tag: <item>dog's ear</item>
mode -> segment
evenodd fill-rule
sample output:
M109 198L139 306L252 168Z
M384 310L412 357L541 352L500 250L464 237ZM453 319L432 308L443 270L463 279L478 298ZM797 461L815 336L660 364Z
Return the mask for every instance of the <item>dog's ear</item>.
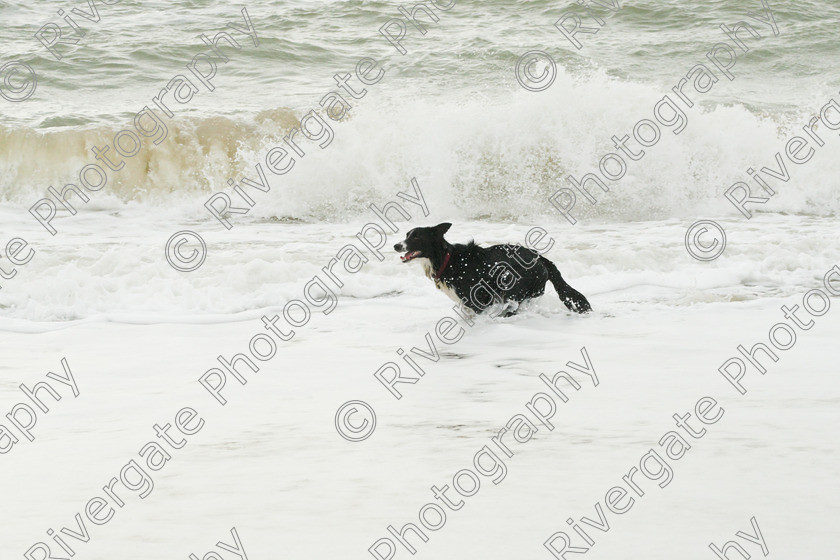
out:
M441 223L434 227L435 231L438 235L442 237L450 228L453 225L450 223Z

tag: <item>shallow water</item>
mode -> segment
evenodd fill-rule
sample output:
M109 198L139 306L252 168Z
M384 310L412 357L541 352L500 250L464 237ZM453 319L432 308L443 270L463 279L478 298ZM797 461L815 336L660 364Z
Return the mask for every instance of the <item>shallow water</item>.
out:
M245 23L239 6L218 1L94 3L102 19L56 60L32 34L75 6L14 1L0 5L0 65L18 58L38 71L38 91L23 104L0 100L0 248L19 236L35 253L14 271L5 253L0 264L0 425L15 430L7 413L27 398L20 388L50 379L62 398L38 416L31 442L18 429L18 443L0 455L0 558L21 558L38 541L50 543L52 557L64 557L53 533L81 560L132 558L267 558L374 558L369 549L410 521L430 502L446 515L445 526L409 537L416 554L395 543L394 558L552 558L542 543L563 531L577 548L588 546L567 519L592 539L586 558L702 559L757 521L773 557L829 559L836 557L837 446L828 427L837 424L837 312L840 191L834 112L807 132L802 127L838 96L837 6L825 0L770 4L776 26L752 20L760 34L725 77L681 106L683 123L661 124L660 135L606 192L591 184L565 219L548 198L590 172L641 119L656 119L654 108L726 36L720 29L761 11L761 2L621 2L578 50L552 25L571 5L537 1L461 3L440 12L425 36L408 27L402 56L377 31L398 13L399 3L301 0L245 5L259 41L225 25ZM569 313L551 289L510 318L461 317L415 264L403 264L391 248L409 228L450 221L449 242L524 243L533 227L547 235L538 246L595 308L586 317ZM57 204L53 235L29 212L54 188L80 184L80 169L97 162L93 149L112 145L144 106L155 107L159 124L100 190L70 200L76 215ZM226 29L239 41L211 82L166 117L153 99L204 47L199 36ZM305 117L364 56L378 60L386 75L338 117ZM206 423L154 471L140 451L187 406ZM726 250L716 260L700 263L685 250L686 229L697 220L715 220L726 232ZM558 64L551 88L536 93L519 87L514 69L520 54L543 49ZM184 229L200 234L208 247L202 267L178 273L166 262L166 240ZM367 440L351 443L337 434L336 413L347 401L362 401L376 411L376 428ZM247 213L227 215L228 230L204 205L221 192L243 207L229 180L253 199ZM93 524L84 507L117 478L112 519ZM768 201L751 205L749 220L726 199L725 191L741 180ZM379 257L356 236L370 222L388 232ZM294 155L294 168L283 174L272 171L266 155L277 146ZM796 164L785 149L793 135L807 136L812 159ZM761 355L762 375L737 350L766 343L778 361ZM463 508L444 507L431 486L462 488ZM633 507L620 515L606 504L612 488L626 489ZM410 220L391 210L395 233L370 209L399 201ZM248 353L258 373L239 363L240 382L221 362ZM540 377L566 372L564 402ZM351 272L337 255L352 244L364 266ZM705 435L691 436L671 416L688 412ZM700 424L703 397L714 398L720 419ZM684 456L660 443L670 430L686 439ZM289 341L270 337L263 321L276 315ZM241 557L214 544L233 542L233 526L247 551ZM743 362L742 394L721 372L735 370ZM385 387L394 367L414 380ZM80 394L54 379L70 369ZM290 141L303 118L311 137ZM213 368L227 383L212 396ZM146 478L129 469L131 459L146 466ZM749 175L758 168L773 196ZM523 436L522 417L535 425L532 437ZM761 548L739 540L754 558Z

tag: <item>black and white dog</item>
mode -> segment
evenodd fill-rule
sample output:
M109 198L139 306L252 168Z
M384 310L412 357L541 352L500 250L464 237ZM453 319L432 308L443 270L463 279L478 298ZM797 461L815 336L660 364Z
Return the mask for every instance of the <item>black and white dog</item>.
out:
M567 284L554 264L533 250L514 244L495 245L487 248L478 247L473 241L465 245L448 243L443 236L451 228L451 223L442 223L433 227L421 227L410 230L404 241L396 244L394 250L406 253L400 257L403 262L417 261L423 264L426 275L435 282L436 286L454 300L479 313L496 304L505 304L499 314L512 315L524 300L540 296L544 293L546 281L551 281L561 299L569 310L579 313L591 311L591 306L584 296Z

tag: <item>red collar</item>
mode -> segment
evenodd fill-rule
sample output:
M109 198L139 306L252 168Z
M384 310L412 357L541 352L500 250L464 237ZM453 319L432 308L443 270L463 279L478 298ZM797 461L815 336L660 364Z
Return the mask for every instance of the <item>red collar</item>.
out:
M448 265L450 260L451 254L452 253L447 253L444 258L443 262L441 266L438 270L435 275L435 280L439 280L442 274Z

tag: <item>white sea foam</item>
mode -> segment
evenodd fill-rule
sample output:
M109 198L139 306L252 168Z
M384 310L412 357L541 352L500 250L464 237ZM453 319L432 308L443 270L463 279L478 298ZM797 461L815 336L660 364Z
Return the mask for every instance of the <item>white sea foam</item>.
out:
M653 119L653 106L666 93L654 87L597 76L581 82L562 75L551 89L540 94L512 93L503 100L398 99L385 95L355 109L347 122L330 123L335 137L324 149L297 134L297 141L305 154L284 177L266 171L273 190L266 194L246 188L258 203L251 215L318 221L341 221L364 216L370 203L390 193L416 175L433 203L457 218L515 220L521 217L560 217L547 200L558 188L571 186L567 179L597 172L600 158L610 152L618 152L610 137L632 134L633 125L642 118ZM831 97L795 113L754 111L739 105L686 109L687 127L678 136L662 125L662 138L638 161L628 161L627 176L610 185L609 194L590 186L598 202L593 206L579 193L576 214L582 220L627 221L693 216L709 212L738 214L722 194L736 181L750 181L747 168L776 167L775 153L784 153L786 143ZM169 138L159 146L148 145L120 171L111 173L107 187L91 195L96 206L115 209L129 202L159 206L178 206L184 219L210 218L203 205L213 192L228 191L227 179L258 178L254 166L265 161L266 154L273 146L289 147L281 140L303 114L285 109L261 113L248 122L223 116L169 122ZM49 185L79 184L78 171L94 160L90 148L110 142L118 128L45 132L5 129L0 134L3 195L9 201L31 206L44 195ZM830 154L837 146L837 134L818 124L817 131L825 143L808 163L797 166L786 160L791 179L788 183L766 178L778 194L756 211L831 216L840 211L840 162Z
M389 237L381 263L354 237L365 222L334 224L285 224L249 219L229 231L217 226L202 231L208 246L207 262L196 272L178 273L165 262L163 249L171 229L168 215L149 216L146 207L136 207L118 214L96 212L55 221L61 233L53 239L45 233L29 240L37 253L12 279L4 282L0 297L6 327L29 329L18 320L53 321L103 320L123 322L183 322L236 321L258 317L261 310L280 309L288 300L301 298L304 285L322 270L343 246L354 242L370 260L354 275L337 266L344 288L331 284L342 302L386 298L395 307L438 305L443 309L449 305L417 267L400 262L391 247L411 227L449 220L449 209L431 205L431 215L424 219L418 209L411 222L395 222L401 231ZM728 230L728 246L723 256L709 264L693 260L683 247L687 220L673 220L594 225L555 224L546 228L556 243L547 255L556 262L567 280L591 299L597 311L612 314L630 313L647 305L681 306L723 301L750 301L796 293L815 281L815 275L836 257L837 224L832 218L763 215L749 220L731 217L717 220ZM466 221L457 221L447 236L453 243L474 239L480 243L523 242L529 225ZM535 309L561 315L566 312L550 287ZM23 226L12 210L5 210L12 231Z

